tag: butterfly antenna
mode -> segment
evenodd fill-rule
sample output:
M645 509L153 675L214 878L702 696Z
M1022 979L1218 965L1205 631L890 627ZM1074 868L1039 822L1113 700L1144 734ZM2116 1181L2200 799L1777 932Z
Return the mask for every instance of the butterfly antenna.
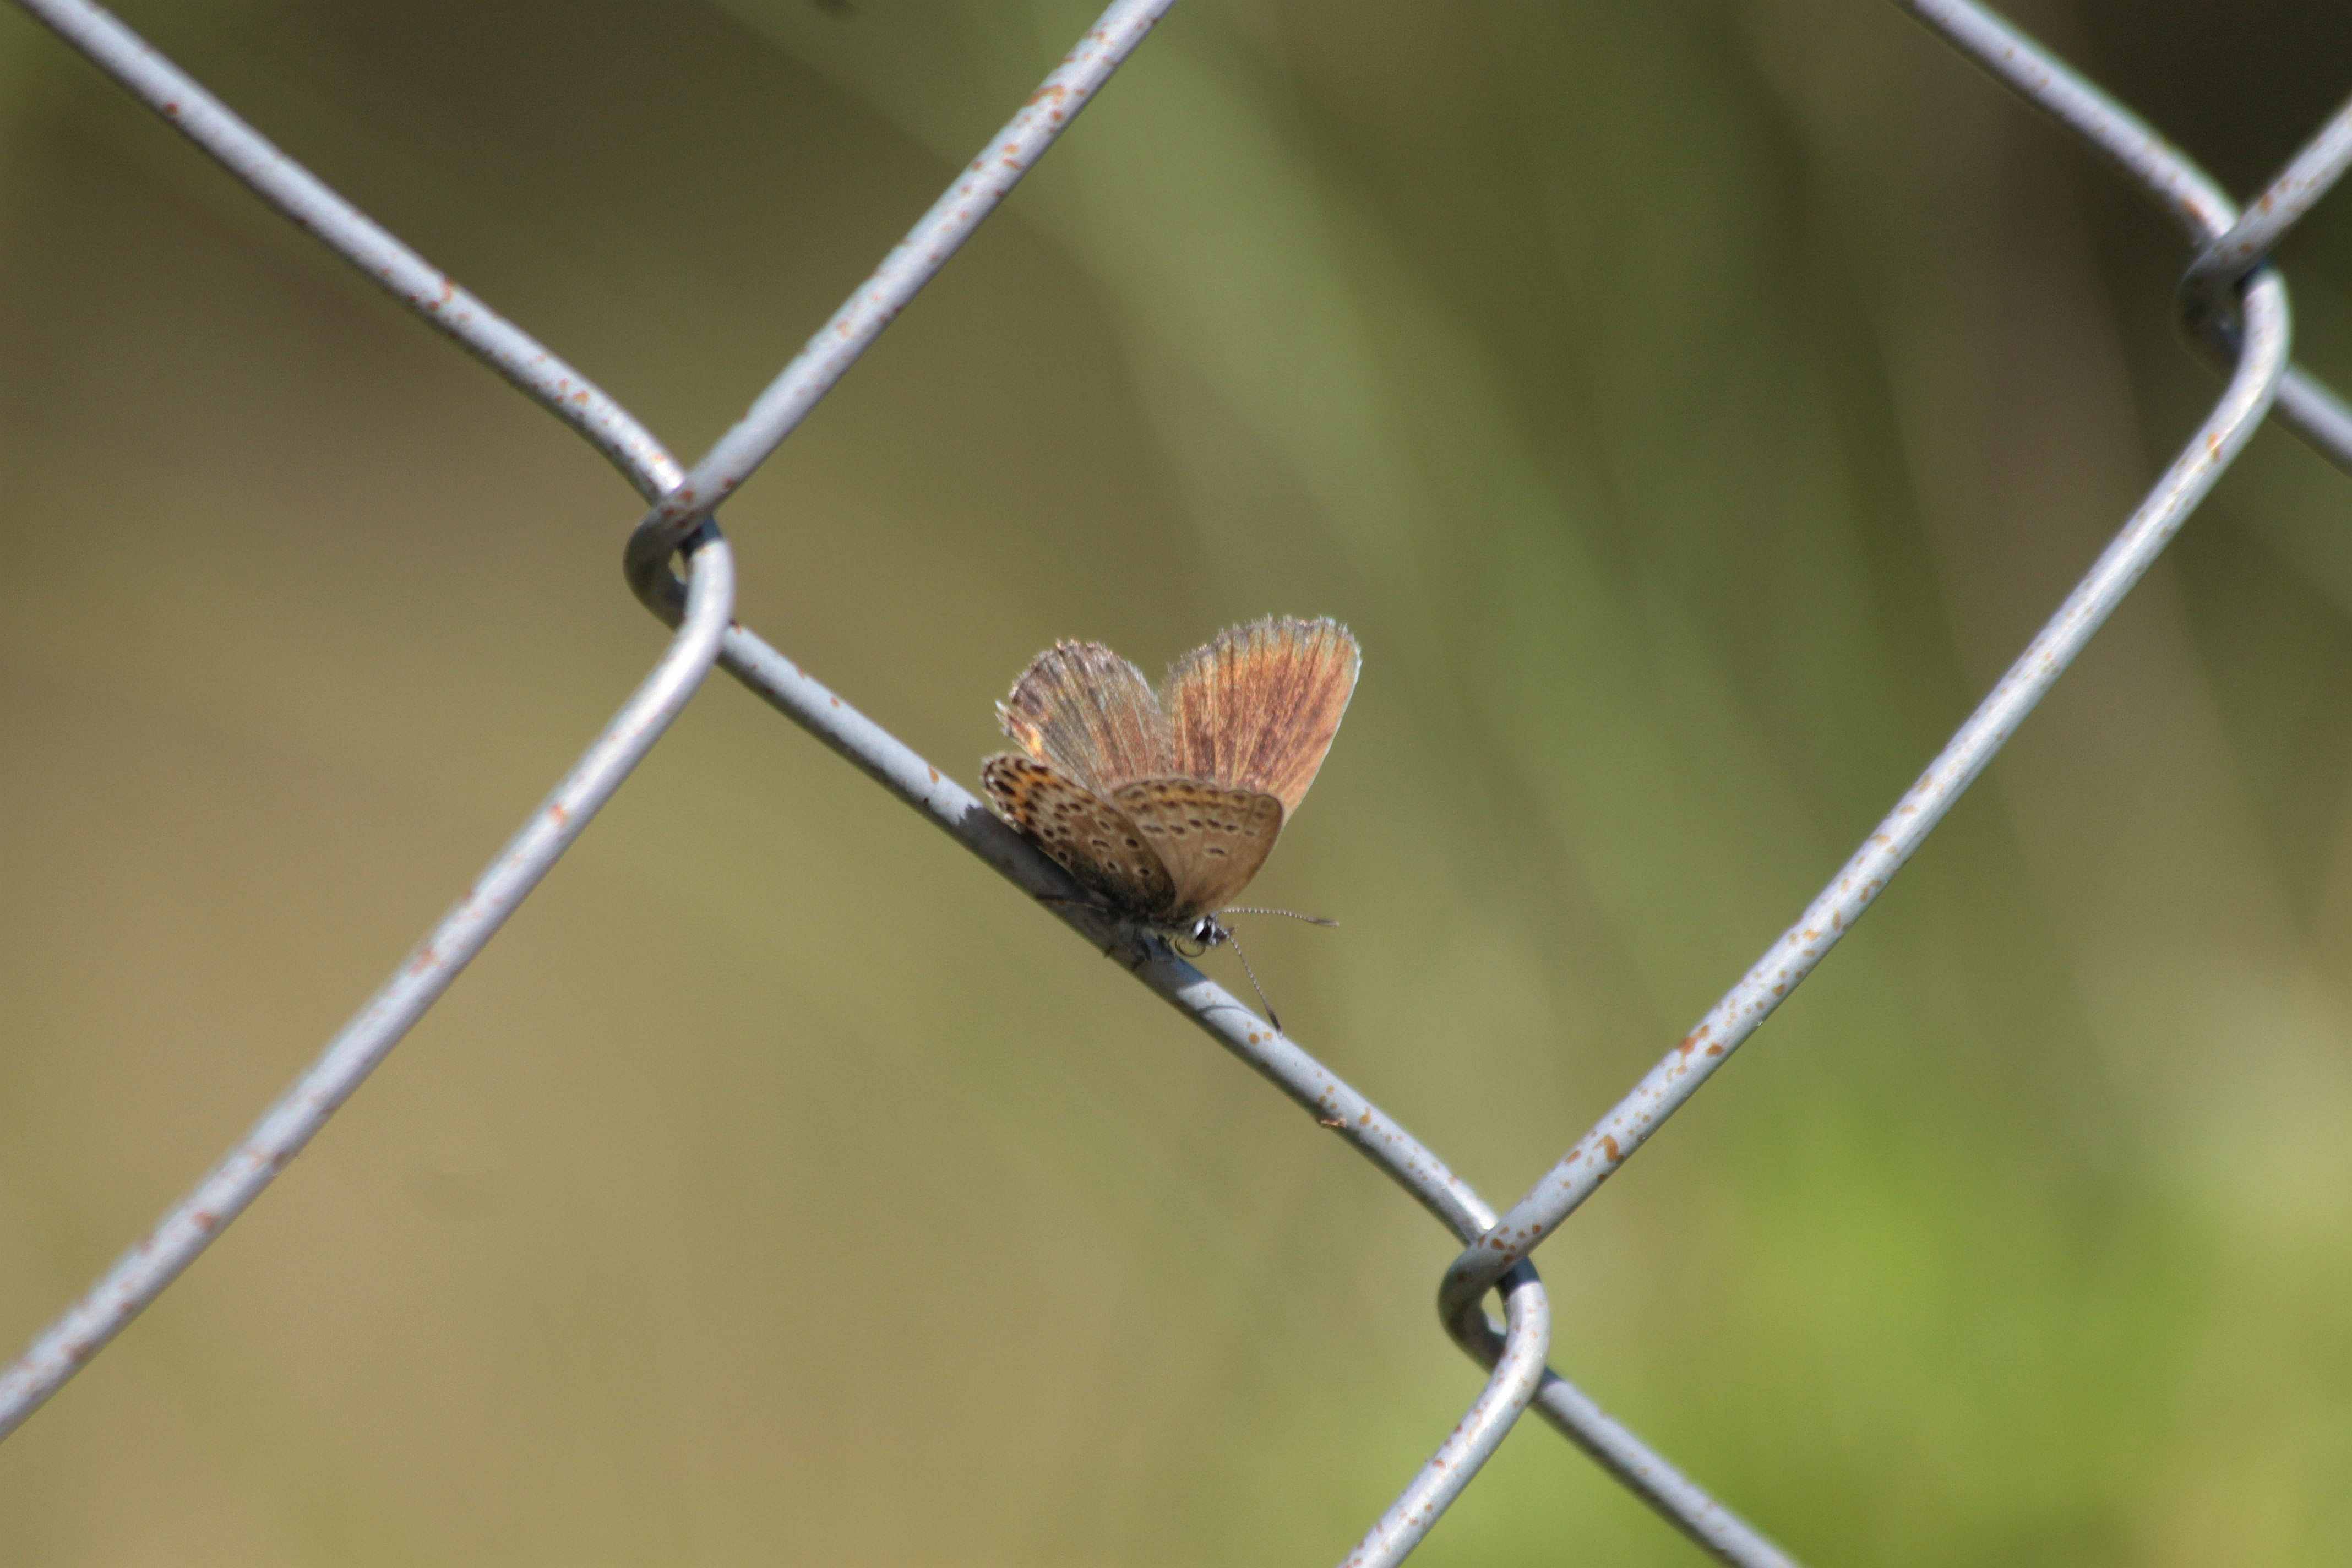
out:
M1336 928L1340 923L1333 919L1309 915L1285 910L1256 907L1228 907L1218 911L1219 915L1236 913L1280 916L1319 926Z
M1240 944L1229 929L1223 932L1224 939L1233 948L1265 1010L1267 1020L1277 1033L1283 1032L1278 1016L1258 980Z

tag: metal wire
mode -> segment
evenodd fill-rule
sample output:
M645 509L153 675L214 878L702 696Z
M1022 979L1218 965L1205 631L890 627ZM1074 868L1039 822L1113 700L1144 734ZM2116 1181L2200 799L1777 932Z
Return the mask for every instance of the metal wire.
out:
M675 586L656 570L699 518L755 470L1005 197L1171 5L1175 0L1116 0L1055 70L858 289L675 489L664 496L630 538L625 570L642 599L665 616L675 603Z
M714 661L1096 943L1122 953L1137 978L1383 1172L1465 1245L1439 1288L1445 1331L1491 1373L1468 1412L1345 1562L1380 1565L1402 1560L1530 1406L1714 1557L1742 1565L1791 1561L1548 1368L1549 1303L1528 1257L1750 1036L1863 913L2137 582L2273 407L2314 447L2352 472L2352 409L2289 363L2285 288L2263 263L2282 237L2352 164L2352 102L2347 102L2242 217L2196 165L2037 46L1967 0L1896 0L1958 48L2104 153L2177 216L2198 248L2180 294L2185 320L2233 365L2228 386L2198 433L2058 611L1912 788L1798 921L1643 1080L1502 1217L1391 1118L1158 942L1105 923L1055 867L942 773L745 627L730 624L734 566L709 510L751 474L1014 186L1174 2L1117 0L950 189L689 473L614 401L336 195L103 11L77 0L17 0L272 204L581 434L653 504L624 552L626 580L648 606L681 629L653 672L475 886L236 1148L0 1377L0 1436L13 1431L184 1268L303 1146L481 948L657 740ZM1502 1292L1504 1324L1490 1323L1482 1304L1490 1289Z
M2249 349L2221 402L2106 551L1942 752L1797 921L1673 1049L1507 1214L1450 1268L1441 1289L1441 1311L1452 1324L1475 1312L1486 1289L1543 1241L1676 1110L1780 1005L1864 913L2120 603L2248 439L2271 404L2285 363L2288 331L2284 285L2265 276L2246 295Z
M1484 1291L1539 1245L1681 1106L1779 1006L1864 911L2090 639L2240 451L2272 405L2286 371L2289 329L2284 287L2275 277L2257 272L2245 286L2241 303L2243 345L2234 375L2212 413L2088 574L1909 791L1793 924L1675 1047L1490 1230L1451 1265L1440 1287L1440 1316L1460 1338L1471 1331ZM2137 121L2013 30L1964 0L1898 0L1995 74L2101 150L2182 220L2193 238L2209 247L2232 230L2238 216L2210 178ZM2305 209L2313 196L2312 165L2340 175L2347 157L2335 150L2289 165Z
M1486 1288L1535 1249L1750 1037L1852 927L2090 639L2237 455L2272 405L2287 364L2289 329L2284 287L2273 275L2257 274L2246 284L2241 303L2244 344L2233 378L2212 412L2106 551L1942 752L1797 921L1674 1048L1447 1272L1440 1290L1440 1314L1449 1325L1467 1324ZM1898 0L1981 64L2104 153L2180 219L2194 239L2208 247L2231 231L2238 216L2210 179L2151 131L2015 31L1964 0Z
M0 1376L0 1437L15 1430L201 1254L301 1150L486 944L656 742L714 663L734 602L732 556L714 531L694 555L682 627L667 653L607 727L456 906L225 1158ZM104 11L59 0L19 1L277 207L575 428L649 498L674 487L682 472L650 434L612 399L329 190Z
M1969 58L2111 161L2179 221L2199 251L2184 279L2181 309L2191 332L2231 363L2241 353L2228 296L2352 163L2352 101L2337 111L2240 217L2218 184L2151 128L2018 30L1970 0L1895 0ZM2320 382L2290 366L2276 394L2282 420L2340 468L2352 474L2352 408Z

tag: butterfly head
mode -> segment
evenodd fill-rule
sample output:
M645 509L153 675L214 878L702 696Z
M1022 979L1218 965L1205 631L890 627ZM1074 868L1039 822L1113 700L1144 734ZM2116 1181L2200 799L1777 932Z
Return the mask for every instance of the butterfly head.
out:
M1213 915L1203 914L1175 932L1171 944L1186 958L1197 957L1231 939L1231 931Z

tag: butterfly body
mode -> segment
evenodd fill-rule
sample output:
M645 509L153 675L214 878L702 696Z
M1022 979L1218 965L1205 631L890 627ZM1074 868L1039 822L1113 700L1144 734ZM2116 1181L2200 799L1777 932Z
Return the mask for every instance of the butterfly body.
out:
M1214 916L1254 878L1320 767L1352 692L1360 659L1353 637L1335 621L1272 618L1229 629L1175 664L1156 695L1139 669L1098 643L1063 642L1035 658L998 710L1004 731L1024 751L992 755L983 763L982 779L992 807L1122 918L1207 947L1227 936Z

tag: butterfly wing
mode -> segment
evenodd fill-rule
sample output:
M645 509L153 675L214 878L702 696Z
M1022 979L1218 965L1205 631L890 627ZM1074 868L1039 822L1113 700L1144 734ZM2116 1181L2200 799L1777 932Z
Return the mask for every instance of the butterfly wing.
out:
M1049 763L1013 753L998 753L984 761L982 780L997 815L1036 842L1045 853L1122 914L1155 923L1169 923L1176 908L1175 885L1165 864L1136 824L1120 810Z
M1144 779L1116 791L1111 801L1156 856L1171 882L1172 897L1162 923L1181 926L1199 915L1222 910L1254 877L1274 846L1285 816L1283 803L1273 795L1244 790L1228 790L1189 778Z
M1164 776L1181 771L1172 765L1172 738L1160 704L1140 671L1101 644L1064 641L1034 658L998 711L1006 734L1029 753L1102 797L1134 779Z
M1163 701L1173 733L1174 766L1168 771L1225 787L1273 795L1286 814L1295 811L1320 768L1351 696L1361 659L1353 635L1333 619L1269 618L1229 629L1175 664L1164 683Z

